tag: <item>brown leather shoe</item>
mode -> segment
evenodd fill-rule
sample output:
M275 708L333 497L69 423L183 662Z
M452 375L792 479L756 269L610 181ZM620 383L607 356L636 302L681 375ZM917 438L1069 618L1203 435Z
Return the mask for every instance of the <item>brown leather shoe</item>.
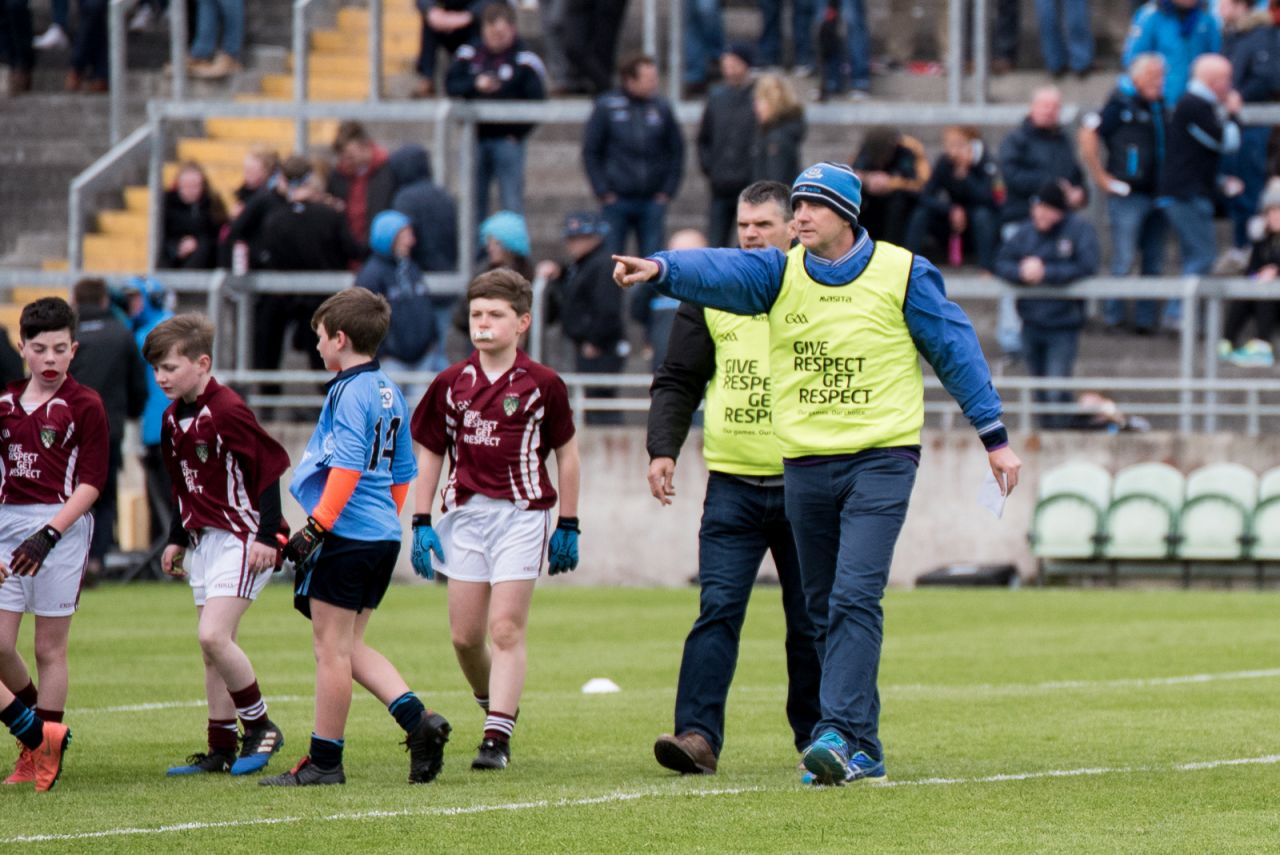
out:
M700 733L687 731L678 735L663 734L655 741L654 748L655 757L661 766L683 774L716 774L717 758L706 739Z
M24 70L11 68L8 77L8 95L13 97L32 90L32 73L28 70Z

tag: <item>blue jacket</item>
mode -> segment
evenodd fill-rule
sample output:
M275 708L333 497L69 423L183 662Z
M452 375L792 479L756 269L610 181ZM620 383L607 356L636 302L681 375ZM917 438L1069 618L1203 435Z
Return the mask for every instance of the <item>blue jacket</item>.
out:
M639 100L618 90L604 94L597 100L584 130L582 152L585 169L594 194L599 198L611 193L623 198L649 199L659 194L675 197L680 185L684 161L684 145L681 128L668 102L663 99Z
M1190 10L1177 9L1169 0L1151 0L1137 10L1124 46L1122 65L1127 68L1137 54L1152 52L1161 54L1166 62L1164 100L1167 105L1175 104L1184 91L1190 78L1190 70L1194 59L1202 54L1220 52L1222 43L1218 20L1203 6Z
M1003 432L1001 400L992 383L990 372L970 321L959 306L947 299L941 273L928 261L916 255L913 260L903 311L904 321L915 344L981 437ZM769 312L780 291L787 258L781 251L771 248L762 250L714 249L660 252L653 257L663 269L655 287L661 292L692 303L746 315ZM851 252L833 263L806 253L805 270L818 283L831 286L846 285L862 273L871 257L875 244L861 227Z
M144 296L142 309L128 321L140 354L147 336L159 323L174 316L173 312L164 307L164 287L153 279L135 279ZM141 421L141 439L144 446L156 446L160 444L163 415L170 402L156 382L153 370L147 365L147 396Z
M1046 232L1039 232L1031 221L1023 222L1015 234L1000 247L995 266L997 275L1015 285L1023 285L1018 271L1021 260L1031 256L1041 258L1046 272L1042 284L1048 286L1066 286L1096 273L1100 264L1100 249L1097 235L1092 225L1081 217L1068 213L1058 224ZM1084 301L1037 298L1017 300L1017 310L1024 323L1045 328L1076 329L1083 327L1085 319Z
M381 212L374 220L370 234L370 255L357 274L354 285L385 296L392 308L390 326L378 352L378 357L395 359L407 363L416 363L437 343L438 335L429 290L421 269L412 257L398 258L392 253L395 238L403 228L410 226L408 218L397 212Z

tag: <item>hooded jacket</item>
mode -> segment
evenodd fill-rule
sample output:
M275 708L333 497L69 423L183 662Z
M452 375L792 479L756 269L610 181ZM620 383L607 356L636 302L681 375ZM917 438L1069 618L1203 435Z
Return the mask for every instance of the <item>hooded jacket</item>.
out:
M1007 188L1007 197L1002 213L1002 222L1016 222L1028 216L1031 198L1045 183L1063 178L1073 185L1082 188L1086 187L1082 168L1077 160L1071 140L1062 127L1042 128L1033 125L1028 117L1001 142L998 156L999 168Z
M173 312L165 307L165 290L162 284L151 278L134 277L129 283L140 291L143 297L142 308L129 320L137 350L141 353L147 336L158 324L174 316ZM144 446L156 446L160 445L163 415L170 402L156 382L153 371L146 369L147 387L147 396L141 419L141 438Z
M438 337L430 296L422 271L411 256L399 258L394 255L394 242L402 230L413 227L407 216L395 211L386 211L376 217L371 227L370 242L371 254L356 276L355 285L385 296L392 307L390 326L387 335L379 349L379 356L390 357L406 363L417 363L434 345Z
M388 164L398 188L392 202L392 209L406 215L412 225L417 242L412 252L413 259L422 270L428 272L450 271L458 269L458 216L456 206L451 196L441 187L433 182L428 151L420 145L410 143L403 146L390 155Z
M1223 54L1232 62L1234 87L1246 102L1258 103L1275 101L1280 93L1280 29L1276 26L1269 10L1260 10L1250 14L1235 27L1223 32Z
M1021 224L1015 234L1000 247L994 268L997 275L1015 285L1026 285L1020 280L1019 265L1024 258L1035 256L1044 262L1045 274L1041 286L1066 286L1096 273L1100 263L1100 245L1093 225L1068 211L1061 221L1046 232L1040 232L1030 220ZM1085 313L1084 300L1034 299L1017 299L1017 310L1024 323L1046 328L1079 329L1084 325Z
M714 195L736 195L752 181L753 175L752 153L757 124L753 108L754 82L748 82L741 86L717 85L710 92L696 139L700 168L707 177Z

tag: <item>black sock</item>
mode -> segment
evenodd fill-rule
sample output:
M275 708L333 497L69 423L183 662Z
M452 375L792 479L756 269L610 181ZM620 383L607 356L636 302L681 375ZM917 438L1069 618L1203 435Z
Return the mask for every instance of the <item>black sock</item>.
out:
M334 740L320 737L313 733L311 737L310 750L310 757L313 764L322 769L330 770L341 766L343 755L344 739Z
M12 734L28 748L33 750L39 747L43 741L43 730L44 722L29 708L16 698L10 705L0 711L0 721L7 726Z
M388 705L388 709L399 725L406 733L410 733L418 727L425 712L425 707L413 692L409 691L403 694L394 700Z

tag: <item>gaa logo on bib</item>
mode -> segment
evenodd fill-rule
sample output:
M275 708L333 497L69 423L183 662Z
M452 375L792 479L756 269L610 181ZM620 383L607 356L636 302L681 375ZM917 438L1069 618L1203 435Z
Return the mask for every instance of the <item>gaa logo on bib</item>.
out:
M43 446L47 449L51 448L56 438L56 433L54 428L50 427L45 427L40 429L40 439Z
M505 397L503 401L503 412L508 416L514 415L518 407L519 397L513 394Z
M195 450L196 456L201 463L207 463L209 456L209 449L208 444L204 442L196 443Z

